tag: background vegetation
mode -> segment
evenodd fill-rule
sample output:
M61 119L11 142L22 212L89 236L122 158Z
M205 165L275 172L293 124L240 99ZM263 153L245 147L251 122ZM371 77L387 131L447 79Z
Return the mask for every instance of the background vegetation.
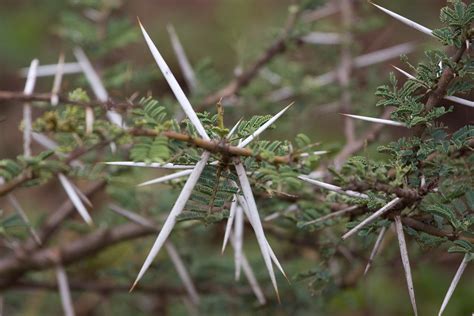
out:
M391 18L364 1L351 1L349 16L340 10L340 1L119 1L107 0L69 1L6 1L0 3L0 66L2 70L0 91L22 91L26 80L19 71L37 57L41 64L55 64L61 51L67 62L74 62L73 48L82 47L103 80L111 101L107 105L123 114L132 125L150 119L150 113L164 109L170 119L180 108L146 46L136 20L138 16L191 100L194 108L215 114L220 89L254 65L281 38L286 47L273 56L251 80L234 91L239 98L224 98L226 127L231 127L242 117L249 121L254 115L275 114L291 102L295 103L253 149L269 159L262 166L249 159L245 167L265 174L263 178L251 177L262 219L278 214L278 218L263 223L269 239L291 282L278 276L281 304L277 300L250 226L246 224L244 248L267 300L263 307L259 305L245 279L234 282L234 259L229 249L221 256L220 250L228 213L198 221L183 221L170 236L191 276L201 298L198 306L191 303L166 252L161 252L135 292L129 294L128 290L152 244L154 230L143 232L147 237L121 243L66 265L76 315L220 314L224 313L249 314L406 315L412 313L395 233L389 229L382 245L383 249L367 276L362 275L379 228L388 225L390 218L379 221L346 243L338 237L358 222L357 216L304 226L308 222L333 211L332 204L349 205L362 202L317 192L317 198L313 197L313 187L298 180L298 173L322 172L340 185L355 190L360 189L344 179L377 180L396 166L402 177L410 178L402 169L425 160L422 156L399 155L406 143L378 150L379 146L420 134L419 127L408 129L387 126L379 127L376 142L364 140L375 129L370 123L355 121L348 133L348 121L338 113L347 112L374 117L383 116L384 108L375 104L392 96L378 86L389 84L391 65L396 65L414 74L398 56L366 67L358 67L353 64L355 57L408 42L397 55L406 54L412 64L428 60L424 50L443 48L437 39L428 37ZM60 183L52 174L64 171L84 193L91 192L92 207L88 207L96 225L90 229L77 214L65 221L49 242L51 247L129 222L108 210L112 202L161 223L175 202L183 181L136 189L135 184L163 175L162 171L107 167L98 162L124 160L164 162L182 154L181 163L195 162L199 156L196 150L180 143L160 143L122 134L104 119L104 107L94 108L96 119L92 136L85 133L83 108L72 106L56 109L46 102L33 102L34 130L54 137L70 163L81 148L100 147L80 157L85 169L70 168L64 162L42 165L43 157L26 164L38 174L37 180L13 192L30 219L32 227L40 229L68 198ZM436 314L463 255L445 251L454 245L450 240L435 240L405 228L420 316ZM468 131L459 137L459 150L468 151L451 163L447 156L439 160L440 165L453 170L444 186L461 187L445 205L459 198L463 206L458 206L459 234L472 240L472 147L464 145L472 139L473 108L455 105L454 110L432 124L450 136L464 127ZM1 274L4 315L54 315L63 313L54 270L29 271L11 283L8 279L17 272ZM0 157L14 161L22 152L22 100L3 98L0 109ZM30 242L28 228L16 214L14 206L6 194L2 198L2 257L20 256L19 263L30 254L21 246ZM414 1L379 1L381 5L433 29L442 27L438 14L446 1L418 0ZM329 154L314 157L287 169L275 167L271 159L286 152L271 148L264 140L290 141L304 151L325 150ZM473 312L472 263L466 270L446 311L446 315L467 315ZM60 95L76 102L97 101L83 74L64 76ZM173 25L194 70L200 86L194 90L181 71L167 31L168 24ZM336 45L306 43L300 39L312 32L330 32L349 36ZM329 85L320 85L315 79L336 69L345 72L349 81L336 77ZM471 64L461 96L472 101L472 48L466 55ZM392 199L375 191L368 209L373 211ZM35 92L50 92L53 77L37 79ZM332 4L336 8L333 13L306 23L310 12L320 12ZM160 130L170 122L154 118L139 126ZM413 117L401 110L390 119L414 125ZM345 156L340 154L352 136L362 144ZM299 212L287 212L300 191ZM104 143L114 137L119 150L115 153ZM47 155L41 145L33 143L33 153ZM196 132L187 125L175 129L184 133ZM449 220L440 210L438 227ZM216 117L207 115L209 125L217 125ZM298 22L292 23L293 10L298 10ZM431 173L442 173L445 169L432 167ZM450 57L456 52L453 47L445 49ZM344 53L351 62L344 70ZM152 95L159 104L142 99ZM405 76L396 73L401 87ZM359 154L341 169L345 160ZM135 111L148 105L148 112ZM306 148L315 141L321 145ZM56 113L53 120L46 113ZM428 83L434 78L421 78ZM219 131L206 125L206 130Z

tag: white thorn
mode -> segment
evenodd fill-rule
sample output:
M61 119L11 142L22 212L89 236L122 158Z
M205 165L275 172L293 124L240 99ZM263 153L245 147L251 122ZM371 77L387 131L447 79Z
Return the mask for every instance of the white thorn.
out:
M449 302L452 295L456 287L459 282L464 271L467 266L468 262L468 258L469 254L465 254L465 255L453 279L448 290L444 299L442 305L438 314L438 316L442 315L446 307Z
M353 64L356 69L362 68L386 61L400 56L402 54L406 54L412 52L416 46L412 43L404 43L387 48L379 50L358 56L354 58ZM307 82L311 85L320 86L324 86L329 84L333 82L337 79L337 70L334 70L310 79Z
M231 234L232 226L235 217L237 205L237 199L235 195L234 194L233 200L230 207L229 216L227 220L225 231L222 248L221 253L223 253L224 252L229 238Z
M91 134L93 131L94 117L94 113L91 107L87 106L85 110L86 131L86 134Z
M392 65L392 67L407 77L407 78L412 79L416 79L416 77L405 71L398 67Z
M269 253L272 260L282 274L289 283L289 280L283 268L275 254L268 241L267 239L267 244Z
M182 189L174 205L162 227L159 234L148 255L137 277L130 290L131 292L143 276L150 266L171 232L176 222L176 218L183 210L194 188L197 183L210 155L206 150L201 156L201 160L196 165Z
M387 228L384 226L383 226L380 231L377 238L373 248L371 252L370 256L365 269L364 271L364 275L366 275L371 266L374 259L376 255L377 254L381 244Z
M165 246L170 257L180 278L183 283L186 290L193 304L198 305L200 301L200 298L198 293L192 280L190 275L185 266L178 252L173 244L169 241L165 242Z
M318 218L314 220L309 221L303 224L302 227L309 225L318 223L329 219L335 217L340 216L347 213L351 212L359 208L357 207L359 206L351 206L344 209L334 212Z
M285 272L278 259L274 253L268 241L265 236L265 239L270 257L271 257L271 259L280 271L285 278L289 281ZM240 196L238 196L238 198L239 202L243 209L252 227L255 225L253 221L255 219L251 217L249 209L248 204L244 197Z
M311 156L317 156L324 155L328 153L328 151L315 151L311 153L303 153L299 155L299 157L304 158Z
M425 34L431 36L435 36L432 34L432 30L419 24L400 15L373 3L370 3L387 14L410 27L411 27Z
M61 181L60 182L67 194L72 203L81 216L87 224L92 225L92 219L89 214L86 208L83 204L81 200L73 186L69 181L66 176L61 173L59 173L57 178Z
M148 46L157 64L169 85L176 97L182 108L192 123L195 127L198 133L202 138L206 140L210 140L210 139L196 113L192 107L188 99L163 58L141 23L139 22L143 35Z
M178 178L187 176L191 174L192 172L192 170L182 170L184 171L179 171L175 173L167 175L157 178L138 184L139 187L148 185L161 183Z
M72 182L69 183L73 186L73 187L76 192L81 200L90 207L92 207L93 206L91 202L87 196Z
M294 94L294 92L293 88L289 87L283 87L273 91L268 94L267 99L268 100L272 102L279 102L286 99L290 97Z
M242 121L243 119L241 118L232 128L226 136L226 139L229 139L235 132Z
M414 289L411 270L409 260L407 248L403 230L403 226L399 214L395 218L395 223L396 229L402 261L404 269L410 298L412 306L415 316L418 315Z
M297 211L299 209L297 204L291 204L287 209L282 212L275 212L269 215L264 218L264 221L270 221L274 220L282 215L286 215L293 212Z
M243 210L242 206L238 205L236 209L235 217L234 230L235 245L234 246L235 269L235 279L238 280L240 279L240 274L242 262L243 244L243 229L244 223Z
M319 32L311 32L301 38L302 41L311 44L327 45L331 45L340 44L341 42L341 36L339 33Z
M108 102L108 94L98 74L97 74L88 58L82 49L77 46L74 50L74 54L79 64L97 99L101 102Z
M251 142L270 126L281 116L294 104L292 103L276 114L271 118L264 124L258 128L258 129L239 144L238 147L242 148L246 146Z
M271 71L267 68L263 68L260 72L260 75L269 82L273 85L277 85L281 83L282 79L283 78L279 75Z
M58 144L57 143L46 136L45 135L33 132L32 135L33 140L34 140L42 146L50 150L56 150L58 146Z
M58 94L60 90L62 79L64 72L64 58L65 58L63 53L61 53L59 57L59 58L56 71L54 78L52 90L51 95L51 99L50 101L53 106L57 105L59 101Z
M247 258L243 252L242 255L242 259L241 263L242 269L260 305L266 304L266 300L262 290L259 284L247 259ZM235 245L235 241L233 237L231 236L230 240L232 245Z
M94 93L96 97L99 101L104 103L108 101L108 94L98 74L97 74L88 58L80 47L76 47L74 50L74 54L82 70ZM109 120L116 125L123 128L123 120L121 115L114 111L109 110L106 114Z
M396 58L403 54L407 54L415 50L416 45L410 41L406 43L400 44L365 54L358 56L354 58L354 68L362 68Z
M299 175L298 178L304 181L312 184L324 189L349 196L357 198L368 199L368 196L365 194L349 190L343 190L341 187L330 184L320 181L316 180L304 175Z
M244 167L240 161L235 161L235 167L240 183L248 209L249 213L249 219L252 226L255 232L257 239L263 258L271 279L274 288L276 293L279 301L279 294L275 276L273 269L270 253L268 248L268 244L266 239L260 219L257 207L255 202L250 184Z
M37 75L37 70L39 62L38 59L34 59L31 63L28 71L26 83L24 89L24 94L29 95L33 93L36 81Z
M444 96L443 98L452 102L471 107L474 107L474 101L467 100L459 97L453 96ZM410 79L417 80L416 77L401 69L395 66L391 66L394 68L405 76Z
M157 231L159 231L159 230L155 224L146 218L143 217L138 214L135 213L130 211L123 208L118 205L111 203L108 204L109 208L114 212L124 217L133 222L145 227L153 229Z
M453 96L445 96L444 99L457 103L463 105L470 107L474 107L474 101L467 100L459 97Z
M174 28L171 24L167 26L167 30L171 40L172 46L179 63L182 72L191 91L196 91L197 85L198 85L194 71L188 59L184 50L177 34Z
M369 216L353 228L345 234L342 237L343 240L346 239L351 236L365 226L370 223L375 219L379 217L391 209L402 200L401 198L397 197L392 200L384 206Z
M144 162L122 161L115 161L113 162L105 162L105 164L110 165L120 166L139 167L148 168L169 169L194 169L196 165L177 165L170 163L148 163Z
M62 304L65 316L73 316L75 315L72 301L71 296L69 285L66 273L63 267L59 265L56 268L56 276Z
M386 119L375 118L371 117L356 115L340 113L343 115L351 118L358 119L371 122L377 123L394 126L406 127L406 124L404 123Z
M182 260L174 245L170 241L166 241L164 244L169 255L181 280L183 283L193 304L197 305L200 301L199 296L194 285L190 276ZM156 225L151 221L144 217L140 216L140 215L124 209L117 205L110 203L109 208L116 213L123 216L133 222L145 227L153 229L159 231Z

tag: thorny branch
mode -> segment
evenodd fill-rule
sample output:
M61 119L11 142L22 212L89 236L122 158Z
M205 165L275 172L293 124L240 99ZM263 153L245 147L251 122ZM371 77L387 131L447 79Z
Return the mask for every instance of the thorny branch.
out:
M298 156L287 155L285 156L276 156L270 159L262 157L261 155L254 153L251 149L234 146L228 143L214 140L207 140L189 135L172 131L167 131L159 132L152 130L136 129L129 132L136 136L156 136L160 135L172 139L188 143L211 152L229 156L234 156L253 157L259 161L266 161L277 164L289 164L298 160Z
M0 197L5 195L9 193L26 182L35 178L35 174L30 170L26 169L12 180L0 185ZM64 161L65 163L69 163L94 150L99 149L113 142L113 139L106 139L92 146L88 147L79 148L71 153Z
M206 97L202 103L197 108L198 112L216 104L220 100L237 94L240 90L248 85L265 65L269 63L276 56L285 52L292 41L299 45L303 43L299 38L292 37L292 31L297 22L301 12L297 7L291 7L284 29L278 39L270 45L250 67L231 81L225 86L213 94Z
M55 290L57 285L45 283L36 283L28 281L18 281L27 271L47 269L60 262L66 265L74 263L116 244L145 236L155 232L153 229L132 224L126 224L108 229L99 229L67 244L42 249L37 246L32 239L27 240L14 254L0 260L0 288L39 288ZM256 76L261 68L276 56L286 51L289 41L294 39L298 45L300 40L291 38L291 33L300 12L293 11L290 15L283 34L260 56L254 64L219 91L207 97L200 107L204 108L214 104L222 98L228 97L236 94ZM256 155L249 149L197 138L184 134L167 131L160 134L169 138L185 142L215 153L236 156L253 157L259 160L265 160L262 156ZM353 133L346 132L347 144L335 158L334 163L339 166L350 156L377 138L384 127L377 123L357 140L353 138ZM49 240L59 227L73 212L73 205L67 200L57 211L47 218L39 232L40 238L44 243ZM454 234L434 227L414 218L405 216L402 220L403 224L416 230L425 232L433 236L444 237L451 240L462 239L474 243L474 238ZM456 73L450 68L446 66L439 80L436 89L432 91L426 103L425 110L430 111L445 96L448 85L453 79ZM354 182L353 188L363 191L373 189L393 194L414 201L421 199L419 190L397 188L393 188L385 184L375 184L371 186ZM36 94L28 95L18 92L0 91L0 100L37 101L49 102L51 94ZM71 289L104 292L128 290L125 286L105 284L86 284L78 282L71 282ZM25 171L13 180L0 186L0 196L5 195L33 177L31 171ZM109 102L105 103L93 102L87 104L70 100L65 97L60 97L60 102L83 106L98 105L107 109L114 108L129 108L134 104ZM149 288L139 286L136 290L153 293L167 293L179 295L184 293L184 289L162 288ZM286 164L297 161L298 157L287 155L272 158L272 162L278 164ZM350 56L345 51L342 60L346 66L342 78L350 74ZM73 160L98 147L80 150L71 154L67 161ZM145 130L130 130L133 135L157 136L157 132ZM101 181L87 191L86 196L98 191L105 187L105 181ZM452 59L458 63L467 48L463 45ZM344 95L342 101L346 109L351 96ZM388 118L391 112L387 108L381 118ZM348 84L345 79L341 79L341 85L346 88ZM105 140L99 147L111 142ZM346 6L348 1L341 0ZM353 128L345 126L353 132ZM205 287L199 289L205 291Z

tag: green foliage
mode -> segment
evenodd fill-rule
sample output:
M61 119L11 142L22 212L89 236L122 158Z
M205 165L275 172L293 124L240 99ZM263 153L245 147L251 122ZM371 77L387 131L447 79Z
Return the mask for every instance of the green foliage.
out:
M44 151L36 156L28 157L18 156L16 160L6 159L0 160L0 175L5 181L9 181L26 172L34 173L35 177L31 180L27 181L26 184L31 186L46 183L53 174L67 169L65 165L60 161L47 159L54 153L51 151Z
M220 166L206 166L201 175L184 212L177 217L178 221L195 220L199 220L205 223L212 223L219 222L228 216L229 203L238 191L234 184L237 180L237 176L226 166L218 165Z
M22 172L23 168L19 163L14 160L8 159L4 159L0 161L0 175L4 180L5 181L9 181L20 174Z
M237 129L236 134L239 138L243 138L244 139L249 136L253 134L258 128L264 124L273 116L269 115L257 116L259 115L255 116L254 116L248 120L243 120L239 125Z
M423 94L417 92L423 85L417 80L409 80L400 88L398 88L398 81L392 72L390 77L391 87L385 85L378 88L375 94L383 99L377 102L376 106L393 106L397 108L391 113L391 117L396 121L403 122L409 127L413 127L417 125L431 125L433 121L439 118L451 110L452 109L447 110L443 107L437 107L427 112L426 113L424 105L421 101Z
M75 10L64 12L60 18L61 22L56 29L56 33L65 40L75 46L78 45L88 49L88 51L93 51L96 57L103 57L111 51L123 48L128 45L137 41L139 37L138 29L134 28L129 20L122 17L112 16L113 13L122 6L122 1L91 0L89 1L74 1ZM96 31L98 27L101 31Z

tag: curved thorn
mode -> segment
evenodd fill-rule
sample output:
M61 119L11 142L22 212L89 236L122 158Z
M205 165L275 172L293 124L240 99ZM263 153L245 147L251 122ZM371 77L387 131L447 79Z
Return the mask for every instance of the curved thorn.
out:
M378 217L379 217L385 213L390 210L402 200L401 198L397 197L392 200L384 206L369 216L353 228L341 237L344 240L351 236L358 231Z
M210 139L197 115L176 79L160 53L143 26L139 20L138 20L142 33L149 48L157 64L169 85L182 108L196 129L198 133L202 138L206 140L210 140Z

